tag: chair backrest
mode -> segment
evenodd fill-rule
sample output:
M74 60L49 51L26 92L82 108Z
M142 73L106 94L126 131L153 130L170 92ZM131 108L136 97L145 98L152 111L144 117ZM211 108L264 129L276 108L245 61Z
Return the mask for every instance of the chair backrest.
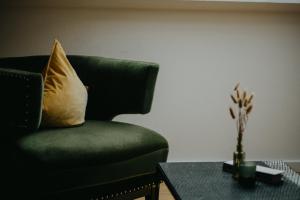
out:
M69 55L68 58L80 78L85 85L89 87L88 95L88 102L86 116L87 119L91 119L110 120L118 114L133 114L137 113L144 114L150 112L158 69L158 64L154 63L137 61L124 60L91 56L87 56ZM12 57L0 58L0 68L7 68L27 71L32 72L41 73L49 58L49 56L40 55L42 56Z

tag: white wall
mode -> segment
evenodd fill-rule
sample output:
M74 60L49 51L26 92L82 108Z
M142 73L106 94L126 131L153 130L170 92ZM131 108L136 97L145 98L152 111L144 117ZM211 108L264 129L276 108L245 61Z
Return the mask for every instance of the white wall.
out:
M228 107L230 103L229 94L235 83L240 80L241 84L256 94L253 112L245 134L244 143L248 159L271 159L300 160L300 13L276 13L177 11L156 11L118 10L51 8L46 9L30 8L1 10L0 19L1 24L0 33L1 42L0 56L15 56L41 54L49 54L53 39L58 37L69 54L82 54L158 62L160 67L152 110L150 114L143 116L124 115L116 119L143 125L158 131L168 139L170 146L169 161L206 160L230 160L236 144L236 131L228 113Z

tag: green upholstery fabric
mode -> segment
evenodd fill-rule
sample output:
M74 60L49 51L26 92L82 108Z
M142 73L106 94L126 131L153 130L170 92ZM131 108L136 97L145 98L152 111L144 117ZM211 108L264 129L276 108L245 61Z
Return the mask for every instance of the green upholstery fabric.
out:
M37 133L21 137L17 142L18 146L16 169L15 171L27 171L17 176L25 180L31 179L32 184L26 190L37 189L42 193L47 193L68 190L79 187L83 188L92 185L101 185L139 176L155 173L156 166L158 162L164 162L168 154L168 144L166 140L157 133L148 129L130 124L117 122L86 121L84 125L79 127L59 129L51 129L43 130ZM27 185L21 181L20 185ZM31 176L27 177L28 173Z
M19 150L29 158L31 162L39 163L48 167L60 167L71 168L119 162L137 157L163 149L167 149L168 145L166 140L162 136L155 132L142 127L130 124L117 122L103 121L98 121L88 120L82 126L70 128L45 129L35 133L21 137L17 142ZM24 165L31 163L26 161ZM24 167L20 162L19 166Z
M86 116L87 119L93 119L110 120L118 114L133 114L138 113L145 114L149 112L151 108L151 104L158 70L158 65L154 63L133 61L99 57L87 56L75 56L71 55L67 57L85 86L89 86L89 97ZM0 58L0 68L6 67L21 70L26 70L32 72L41 73L42 69L47 63L49 56L29 56L26 57Z
M43 80L41 74L10 69L0 68L0 89L1 93L0 104L0 127L8 129L18 129L20 132L33 131L38 129L41 121L41 112L43 89ZM3 130L0 134L6 134Z
M162 149L153 152L118 162L107 164L92 165L84 167L67 168L62 170L39 169L27 168L26 172L23 168L26 173L18 174L19 179L14 181L20 185L19 189L22 188L29 192L34 193L41 196L47 194L53 194L68 191L76 190L77 188L84 189L93 186L103 186L107 184L117 183L117 182L147 175L155 175L157 162L165 162L168 154L168 149ZM30 180L30 184L28 184L28 180Z

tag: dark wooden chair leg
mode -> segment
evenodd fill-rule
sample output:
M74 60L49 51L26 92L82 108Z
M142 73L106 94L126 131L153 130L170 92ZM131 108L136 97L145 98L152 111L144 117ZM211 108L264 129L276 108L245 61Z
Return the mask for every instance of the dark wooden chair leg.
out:
M157 183L152 185L150 194L145 196L145 200L159 200L159 195L160 183Z
M158 183L154 186L156 186L154 189L154 193L153 191L154 195L153 193L154 197L153 200L159 200L159 195L160 187L160 183Z

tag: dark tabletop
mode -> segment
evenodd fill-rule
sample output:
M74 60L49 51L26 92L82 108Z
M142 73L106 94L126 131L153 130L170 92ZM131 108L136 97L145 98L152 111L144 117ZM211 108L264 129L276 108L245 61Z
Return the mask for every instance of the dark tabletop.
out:
M247 200L254 199L273 200L277 199L284 200L300 200L300 186L287 179L284 179L283 184L278 186L270 185L257 181L254 188L246 188L241 186L238 182L233 179L231 174L222 170L223 162L181 162L177 163L160 163L158 167L163 179L176 200L200 200L204 199L223 200L229 199Z

